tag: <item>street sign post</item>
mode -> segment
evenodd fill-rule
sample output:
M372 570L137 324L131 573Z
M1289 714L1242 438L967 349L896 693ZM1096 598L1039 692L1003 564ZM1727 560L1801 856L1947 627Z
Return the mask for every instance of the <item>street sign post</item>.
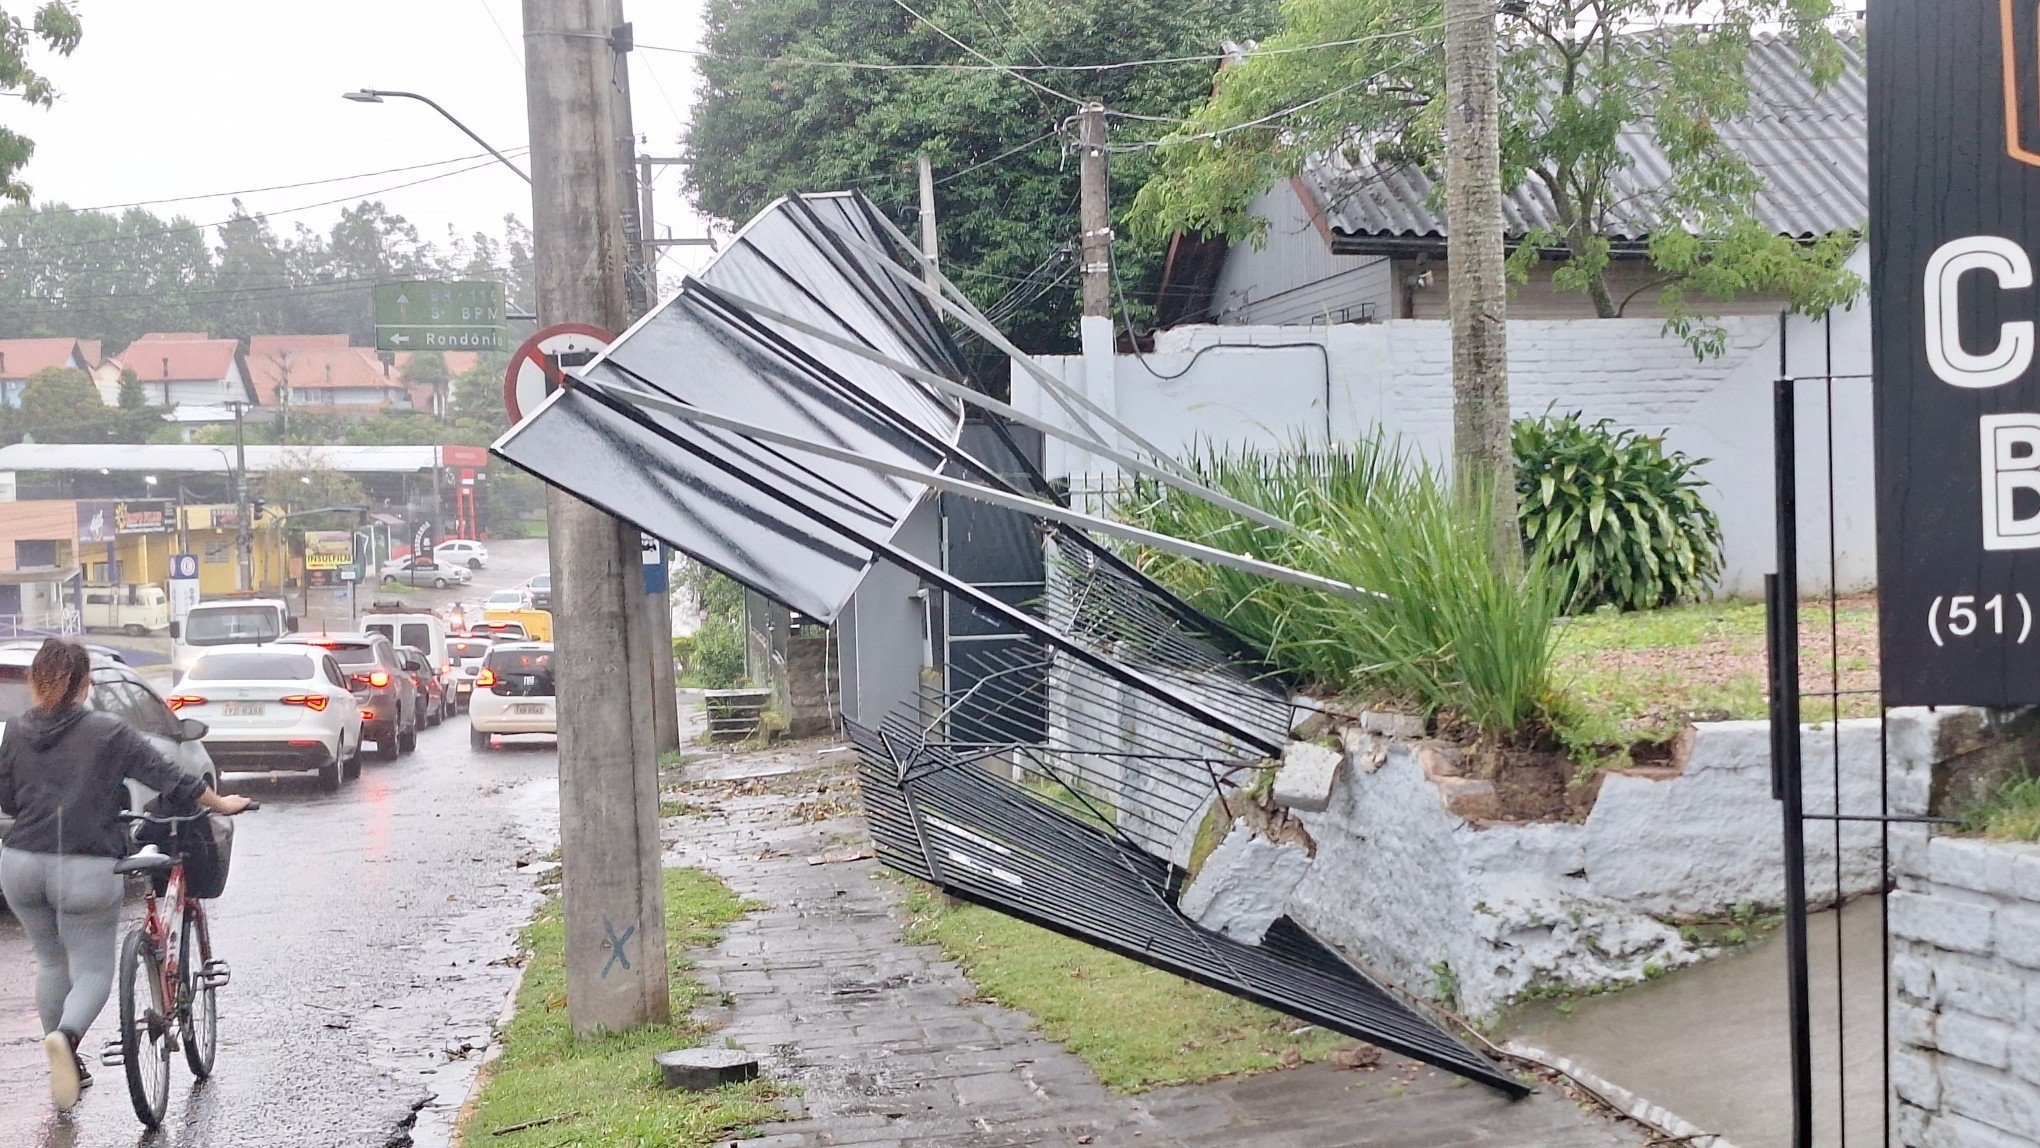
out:
M1869 7L1869 151L1882 689L1886 705L2040 703L2040 376L2034 369L2040 290L2035 289L2034 258L2040 251L2040 135L2035 123L2040 94L2034 3L1948 0L1937 4L1884 2Z
M168 594L173 620L181 623L201 598L198 556L194 554L180 553L171 555Z
M523 342L512 354L505 375L504 400L507 413L513 423L520 421L560 385L563 369L584 365L605 349L614 338L613 333L588 324L563 323L546 327Z
M661 595L668 592L668 564L666 552L662 541L650 535L641 535L641 557L645 593L649 595Z
M379 351L501 351L505 345L505 308L502 284L485 281L435 282L414 281L376 285L374 292L376 346Z

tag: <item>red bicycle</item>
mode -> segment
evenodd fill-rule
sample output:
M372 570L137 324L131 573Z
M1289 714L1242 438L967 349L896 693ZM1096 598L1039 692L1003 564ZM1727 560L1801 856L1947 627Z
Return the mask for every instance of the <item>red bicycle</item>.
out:
M213 955L203 903L188 880L187 857L194 844L191 834L210 831L206 812L187 815L123 813L121 820L161 827L160 840L115 864L115 872L148 876L143 920L125 939L120 956L118 988L120 998L119 1033L101 1055L104 1065L123 1066L134 1111L148 1129L159 1127L167 1110L171 1054L180 1050L196 1079L207 1079L214 1067L217 1039L216 991L230 983L228 964Z

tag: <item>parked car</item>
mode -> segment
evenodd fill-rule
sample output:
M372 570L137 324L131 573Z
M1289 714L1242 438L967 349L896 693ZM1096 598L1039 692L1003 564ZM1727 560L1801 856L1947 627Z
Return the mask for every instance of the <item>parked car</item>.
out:
M470 584L473 576L467 567L438 561L430 558L416 558L406 557L389 560L381 568L381 581L385 584L404 584L414 586L428 586L443 589L453 586Z
M86 630L119 630L130 636L139 637L168 629L172 620L171 608L165 590L154 583L130 583L116 584L86 584L83 593L82 624Z
M478 541L466 539L450 539L441 542L433 548L433 557L443 563L465 566L471 570L478 570L484 567L489 559L486 547Z
M209 728L204 743L222 770L316 772L324 788L331 792L358 775L364 735L362 711L337 660L329 650L311 644L221 646L203 652L168 700L179 716L201 718Z
M540 610L551 610L551 577L550 572L532 576L525 584L531 598L532 608Z
M490 638L471 636L450 637L447 642L449 663L454 672L454 705L457 710L466 711L477 679L492 643Z
M180 718L146 681L117 657L100 647L89 647L91 684L86 704L126 719L181 770L202 780L209 787L216 787L217 769L203 742L208 732L205 722ZM30 708L27 671L40 645L40 640L0 641L0 726ZM153 789L128 780L126 808L139 811L158 795ZM0 840L4 840L13 820L0 813Z
M481 751L492 747L494 734L557 734L557 723L552 644L532 642L509 642L495 645L488 653L481 674L477 677L469 711L471 747Z
M451 711L445 683L422 649L406 645L397 649L399 664L411 677L419 699L420 721L424 728L435 727L443 722Z
M410 676L403 669L390 642L378 633L344 633L292 634L279 641L284 645L308 644L328 650L347 679L348 687L362 709L363 738L376 743L378 760L395 761L401 753L415 749L420 720L419 697Z

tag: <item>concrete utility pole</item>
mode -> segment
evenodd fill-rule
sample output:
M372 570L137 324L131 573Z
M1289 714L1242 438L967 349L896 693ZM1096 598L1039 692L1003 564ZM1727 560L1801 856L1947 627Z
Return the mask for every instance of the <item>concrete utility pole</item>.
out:
M1498 51L1494 0L1445 0L1445 50L1449 299L1452 327L1454 398L1454 467L1465 488L1487 497L1491 557L1506 569L1520 561L1507 374L1505 253L1499 147Z
M245 449L245 404L237 401L228 403L234 414L236 458L235 467L235 492L238 516L237 547L237 588L244 592L254 589L252 565L252 514Z
M547 488L549 547L555 582L555 668L561 713L559 759L568 1014L572 1031L585 1036L671 1019L660 863L657 761L637 530L554 488ZM618 22L617 0L523 0L537 307L542 324L581 320L620 332L629 320L622 167L617 154L611 35ZM637 668L618 678L617 665Z
M650 311L658 302L653 276L654 260L646 255L652 250L648 179L639 179L650 167L639 163L630 95L628 54L634 46L632 28L625 20L621 0L612 0L612 84L611 109L615 125L620 179L625 190L623 228L629 247L631 319L635 320ZM669 591L644 593L643 609L649 659L644 671L650 675L653 727L656 749L662 753L679 747L676 682Z
M939 289L939 272L937 268L939 249L933 175L931 157L924 151L917 156L919 199L919 216L922 253L929 262L923 269L924 279L931 289Z
M1112 234L1105 150L1106 138L1104 106L1096 102L1085 105L1080 114L1080 164L1081 272L1083 316L1111 319L1111 256Z

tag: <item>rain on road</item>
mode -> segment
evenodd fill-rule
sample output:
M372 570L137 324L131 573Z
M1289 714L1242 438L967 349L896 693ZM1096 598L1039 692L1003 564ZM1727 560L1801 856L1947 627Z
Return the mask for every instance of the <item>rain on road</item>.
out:
M225 788L257 797L264 807L238 820L231 884L211 909L216 952L231 964L234 981L220 993L220 1051L214 1080L196 1087L180 1056L173 1061L171 1110L161 1135L148 1139L130 1109L120 1068L94 1067L97 1083L68 1119L51 1114L32 997L33 961L16 920L0 910L0 1143L13 1148L94 1148L145 1144L165 1148L399 1148L443 1143L516 974L504 961L539 898L532 865L552 849L557 833L556 759L551 738L511 739L492 752L470 751L464 716L420 734L418 751L390 764L365 761L361 778L329 797L307 776L229 776ZM524 544L477 580L476 597L543 569L543 544ZM90 1055L117 1031L117 1002L110 1002L85 1041Z

